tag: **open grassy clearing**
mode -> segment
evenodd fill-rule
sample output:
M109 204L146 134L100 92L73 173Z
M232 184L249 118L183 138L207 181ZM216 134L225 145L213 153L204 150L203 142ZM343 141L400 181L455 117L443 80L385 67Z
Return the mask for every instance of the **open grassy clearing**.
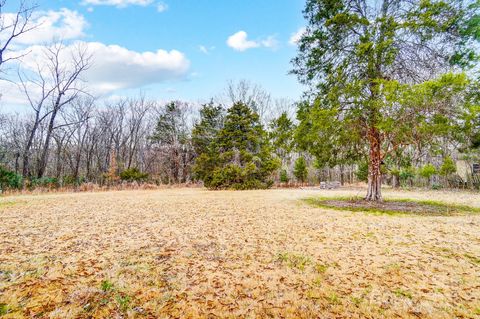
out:
M314 197L349 197L361 195L365 190L306 191L302 190L284 190L229 192L212 192L196 189L66 194L8 197L0 199L0 313L5 318L64 318L247 317L325 318L336 317L475 318L480 316L480 215L447 216L376 215L314 207L301 200ZM480 207L480 196L470 193L426 192L411 193L386 190L385 197L392 199L440 200L450 204Z

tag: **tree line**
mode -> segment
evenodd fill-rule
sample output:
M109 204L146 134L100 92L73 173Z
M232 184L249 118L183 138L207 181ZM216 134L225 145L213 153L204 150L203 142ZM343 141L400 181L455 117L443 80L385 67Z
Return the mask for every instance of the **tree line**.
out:
M253 105L251 92L260 88L245 81L228 84L228 90L242 91L249 98L244 101L231 102L230 108L224 106L226 102L211 102L201 105L178 101L163 103L140 96L109 101L100 101L86 94L79 94L63 103L63 99L45 99L28 113L2 113L0 131L0 161L3 173L1 182L3 187L15 188L44 186L48 187L69 186L91 183L112 185L124 181L148 182L159 184L193 183L204 179L206 185L210 186L208 178L203 179L202 171L208 168L201 161L210 155L221 155L225 163L238 160L238 168L247 164L259 165L269 158L272 164L261 173L256 172L266 184L250 185L250 187L269 187L275 178L273 171L277 162L273 160L273 149L270 145L270 138L274 137L273 131L267 133L255 107L263 101L256 99ZM220 157L212 157L205 161L220 164ZM227 188L233 185L212 184L212 188ZM295 107L282 100L280 104L285 108ZM232 152L232 158L227 159L227 152ZM225 94L220 100L229 100ZM293 125L287 134L292 135ZM289 153L294 152L290 146ZM260 161L255 157L261 155Z
M169 184L199 182L212 189L235 189L268 188L275 183L337 181L342 183L363 180L368 183L367 200L382 200L381 184L439 187L456 185L480 187L478 160L480 143L478 56L477 47L480 36L480 5L478 1L460 0L451 1L415 0L351 1L307 0L304 12L307 26L298 44L298 54L292 61L293 73L308 89L300 101L274 99L264 89L247 81L229 82L222 95L200 106L180 101L162 103L141 97L100 101L90 94L82 76L92 64L91 52L79 45L65 54L65 46L58 42L43 48L44 57L33 72L18 72L18 83L28 103L29 113L0 114L0 155L2 187L34 187L38 185L77 185L83 183L115 184L121 181L145 181ZM27 22L35 8L21 4L16 24L0 31L9 35L1 38L13 39L29 30ZM471 164L468 182L455 175L457 159L463 159ZM4 52L11 41L2 42Z

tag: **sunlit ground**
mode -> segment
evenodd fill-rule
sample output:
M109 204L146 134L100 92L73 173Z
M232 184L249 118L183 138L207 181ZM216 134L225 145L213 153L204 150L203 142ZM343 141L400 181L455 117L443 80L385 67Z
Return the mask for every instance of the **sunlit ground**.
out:
M0 313L6 318L77 318L260 317L308 318L372 317L443 318L480 316L480 214L442 217L381 215L332 210L310 206L302 198L317 196L350 196L363 194L364 190L281 190L230 192L213 192L197 189L106 192L7 197L0 199ZM480 207L480 195L472 193L450 192L407 192L386 190L385 197L436 200Z

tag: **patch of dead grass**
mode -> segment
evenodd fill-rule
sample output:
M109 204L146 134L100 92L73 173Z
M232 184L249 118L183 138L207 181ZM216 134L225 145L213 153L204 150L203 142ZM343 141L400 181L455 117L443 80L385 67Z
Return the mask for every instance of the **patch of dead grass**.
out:
M474 215L417 218L393 218L384 215L354 214L306 205L299 200L309 196L356 197L358 190L311 191L285 190L231 192L210 192L199 189L153 190L9 197L9 202L25 201L22 205L1 206L0 215L4 223L0 230L0 317L5 318L207 318L211 317L234 318L268 317L301 318L331 317L340 318L362 317L445 318L478 316L480 293L480 216ZM386 190L389 198L413 197L421 201L440 195L448 204L480 206L478 195L463 193L406 193Z

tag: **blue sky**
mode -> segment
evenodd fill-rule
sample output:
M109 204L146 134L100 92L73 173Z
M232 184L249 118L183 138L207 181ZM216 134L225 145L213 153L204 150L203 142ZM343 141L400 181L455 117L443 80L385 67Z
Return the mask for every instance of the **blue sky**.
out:
M148 61L147 53L165 49L164 56L177 51L181 56L177 69L166 72L165 76L157 76L165 69L158 67L158 74L148 74L145 81L141 80L115 85L103 92L108 95L125 95L136 94L140 91L150 97L164 99L205 100L220 93L228 80L245 79L262 86L275 97L285 97L296 99L301 95L302 89L294 76L287 74L291 67L290 60L296 55L296 47L291 42L292 35L298 32L305 23L302 16L304 0L167 0L37 0L39 15L50 15L51 28L71 42L78 41L100 43L106 46L117 46L134 55L142 56ZM107 55L115 55L116 50L101 48L97 64L102 64ZM115 76L120 77L137 72L138 68L132 67ZM139 71L138 78L151 69L143 61L145 69ZM102 79L103 83L109 80L97 74L91 78ZM50 32L46 27L37 37L41 37ZM162 59L159 55L151 58L162 64ZM27 45L36 45L36 39L30 39ZM108 73L110 68L106 67L101 72ZM59 17L51 12L63 12ZM118 69L112 61L111 68ZM128 59L120 64L129 64ZM71 28L66 31L61 28Z

